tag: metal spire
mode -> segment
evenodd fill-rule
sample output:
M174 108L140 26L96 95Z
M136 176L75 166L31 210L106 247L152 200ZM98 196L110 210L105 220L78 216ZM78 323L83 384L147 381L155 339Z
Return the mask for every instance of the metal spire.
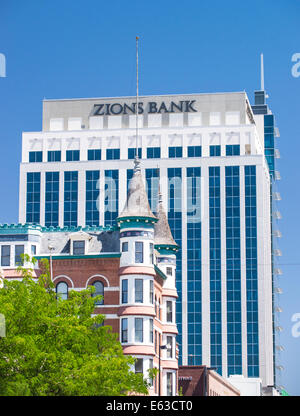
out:
M264 88L264 68L263 53L261 53L261 91L262 91L266 90Z
M135 164L135 168L136 170L138 159L138 106L139 88L138 65L139 61L138 60L139 56L138 55L139 37L137 35L136 38L136 147Z

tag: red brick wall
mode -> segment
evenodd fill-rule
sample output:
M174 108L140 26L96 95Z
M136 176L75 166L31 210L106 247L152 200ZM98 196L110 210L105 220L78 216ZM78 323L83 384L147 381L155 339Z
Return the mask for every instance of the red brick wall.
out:
M105 289L109 287L119 287L119 258L100 258L96 259L53 259L52 268L53 266L53 276L54 284L57 285L61 280L68 284L70 291L72 288L86 288L87 282L90 286L96 281L100 281L103 283L104 287L104 305L119 305L119 290L110 291ZM118 306L116 307L99 307L95 308L95 314L117 314ZM119 319L107 318L104 322L105 325L109 325L112 327L112 331L119 335ZM90 278L95 275L100 275L92 278Z
M119 278L118 274L119 266L119 258L101 258L97 259L53 259L53 279L61 275L66 275L72 280L75 288L86 287L87 280L92 276L98 274L104 276L106 279L101 279L103 280L104 286L108 286L106 280L107 279L109 283L109 286L119 286ZM101 280L100 278L95 278L88 283L91 284L96 280ZM57 283L58 279L54 282Z

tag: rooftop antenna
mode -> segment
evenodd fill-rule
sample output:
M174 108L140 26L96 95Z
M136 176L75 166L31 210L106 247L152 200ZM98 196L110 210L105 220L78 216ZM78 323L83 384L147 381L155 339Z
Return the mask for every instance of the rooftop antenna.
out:
M266 90L264 88L264 68L263 53L261 53L261 91L262 91Z
M136 145L135 164L135 170L136 170L140 169L138 157L138 107L139 87L138 68L138 57L139 59L138 52L139 42L139 38L140 37L136 36L136 109L135 107L136 113Z

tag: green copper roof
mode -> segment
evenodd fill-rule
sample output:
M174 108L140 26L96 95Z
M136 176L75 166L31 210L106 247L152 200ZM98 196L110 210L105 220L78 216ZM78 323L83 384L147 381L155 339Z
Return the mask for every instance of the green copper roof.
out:
M162 276L162 279L166 280L167 278L167 276L160 270L158 266L154 265L154 268L158 275L159 274L161 278Z
M93 231L97 231L110 232L118 230L118 226L108 226L104 227L100 226L87 226L81 227L83 226L74 227L76 226L64 227L45 227L38 224L34 224L28 223L22 224L0 224L0 234L6 234L8 233L13 234L26 233L30 231L37 231L42 233L51 232L68 232L87 231L85 232Z
M53 255L52 258L54 260L64 260L69 259L67 260L76 259L85 259L104 258L119 258L121 257L121 253L101 253L103 254L74 255ZM48 255L44 255L34 256L37 260L45 258L49 259L50 255L46 254Z
M169 254L173 254L178 251L179 247L176 243L176 245L166 244L154 244L155 249L156 249L160 252L162 251L169 252Z
M139 216L131 216L127 217L117 218L118 223L121 228L126 228L126 227L130 228L135 227L139 227L154 228L154 224L157 220L156 218L152 218Z

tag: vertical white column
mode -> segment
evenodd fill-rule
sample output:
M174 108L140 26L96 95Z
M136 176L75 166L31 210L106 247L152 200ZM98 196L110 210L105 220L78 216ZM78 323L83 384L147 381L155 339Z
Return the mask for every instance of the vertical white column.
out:
M98 202L99 210L99 219L100 225L104 226L104 210L105 190L105 170L103 169L100 170L99 190L99 198Z
M40 173L40 223L43 227L45 224L45 188L46 176L46 172L44 172L43 169Z
M265 286L266 258L265 237L264 235L266 231L266 225L267 217L265 217L267 211L266 206L265 194L266 190L262 178L264 174L262 166L256 166L256 187L257 221L257 252L258 274L258 305L259 327L259 357L260 377L265 381L266 369L266 364L265 360L266 350L266 334L265 329L267 316L265 312Z
M208 157L209 155L210 137L209 133L206 130L204 134L203 132L201 135L201 145L202 157Z
M85 134L86 133L80 133L80 144L79 142L80 150L80 160L83 161L87 161L87 155L88 143L88 139Z
M201 170L201 186L202 188L201 197L204 201L201 201L201 209L205 209L201 214L202 228L201 233L202 237L201 242L201 247L202 257L201 261L202 267L202 285L201 283L202 290L201 299L202 305L202 364L205 365L210 366L210 291L209 254L209 182L209 170L207 165L202 165ZM205 200L205 204L202 204Z
M222 325L222 373L223 377L227 377L227 372L228 363L227 354L227 286L226 263L226 200L225 177L225 166L220 166L220 198L221 220L221 303Z
M226 156L226 135L223 131L221 134L220 132L220 136L221 152L221 156Z
M244 377L247 377L247 313L247 306L246 283L246 244L245 237L246 239L245 230L245 188L244 184L245 184L244 166L239 166L240 176L240 243L241 277L241 318L242 340L242 370Z
M119 214L121 213L124 208L126 202L127 196L127 169L119 169L119 205L118 210L119 208ZM144 170L143 172L143 178L144 176Z
M21 165L20 168L19 190L19 223L25 223L26 221L26 199L27 179L27 173L25 170L24 166Z
M266 316L265 323L265 353L262 358L265 362L265 371L262 363L262 367L263 381L265 385L272 385L274 380L273 378L275 370L273 364L273 319L272 315L273 307L272 308L273 302L272 296L273 292L272 277L272 248L271 241L272 237L271 232L272 232L271 223L272 220L270 216L271 207L270 198L270 184L268 180L266 180L266 175L263 169L261 168L261 173L257 178L257 184L263 181L264 193L263 191L265 206L265 212L264 217L266 220L264 221L265 227L264 237L265 257L264 289L264 296L263 303L265 307L265 312ZM262 344L262 340L260 344Z
M43 152L42 157L42 161L43 163L47 162L48 152L47 154L48 146L48 140L50 139L43 138L42 141L42 150Z
M162 134L161 135L160 140L161 154L161 158L167 158L168 156L168 149L169 139L168 134L164 133Z
M128 137L122 137L122 140L120 140L120 159L127 159L128 157Z
M163 206L165 210L165 211L168 215L168 210L169 209L168 202L168 181L167 168L165 167L160 167L160 186L161 192L163 196Z
M65 137L61 137L61 162L66 161L66 152L68 143L67 142L67 138Z
M86 190L85 177L85 171L83 170L79 170L78 173L78 222L77 220L78 226L84 226L85 224L85 199L86 195L85 188Z
M188 157L188 149L187 151L188 143L187 145L188 141L188 136L187 134L183 134L182 137L182 157L184 158Z
M272 316L272 280L271 257L271 239L270 200L270 184L266 174L262 165L257 165L256 169L257 219L257 250L258 272L258 305L259 339L259 371L264 385L272 385L274 373L273 364L273 339Z
M247 137L244 132L240 132L239 134L238 132L239 140L240 141L238 141L240 145L240 155L243 156L245 155L245 149L246 137Z
M64 223L64 172L65 171L61 170L59 172L59 226L62 227L63 227Z

